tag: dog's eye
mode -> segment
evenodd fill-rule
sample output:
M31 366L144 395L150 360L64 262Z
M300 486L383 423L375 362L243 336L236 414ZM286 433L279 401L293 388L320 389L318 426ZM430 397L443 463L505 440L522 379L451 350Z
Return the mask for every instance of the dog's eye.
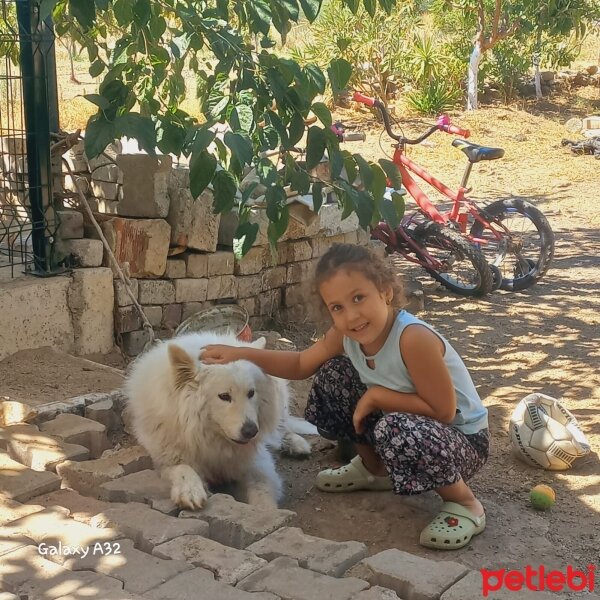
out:
M255 390L254 389L250 389L247 394L248 398L252 398L254 396L255 392Z
M231 395L228 393L221 393L217 396L222 400L227 402L231 402Z

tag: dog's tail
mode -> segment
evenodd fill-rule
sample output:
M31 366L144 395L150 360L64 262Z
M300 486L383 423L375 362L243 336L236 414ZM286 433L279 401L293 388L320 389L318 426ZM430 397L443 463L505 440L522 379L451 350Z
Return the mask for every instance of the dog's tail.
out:
M319 435L316 427L302 418L296 416L288 415L285 419L285 425L287 430L294 433L302 435Z

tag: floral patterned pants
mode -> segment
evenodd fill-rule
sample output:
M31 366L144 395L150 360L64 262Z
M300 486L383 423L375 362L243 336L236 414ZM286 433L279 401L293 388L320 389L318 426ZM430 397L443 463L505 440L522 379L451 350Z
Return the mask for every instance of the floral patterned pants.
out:
M396 494L413 495L432 490L471 478L487 461L489 449L489 429L484 429L473 435L467 435L453 427L424 416L399 412L384 414L381 410L366 417L364 434L355 433L352 418L355 406L366 390L356 371L347 357L337 357L326 362L315 376L308 400L305 415L306 420L317 426L326 437L371 445L382 459L392 480Z

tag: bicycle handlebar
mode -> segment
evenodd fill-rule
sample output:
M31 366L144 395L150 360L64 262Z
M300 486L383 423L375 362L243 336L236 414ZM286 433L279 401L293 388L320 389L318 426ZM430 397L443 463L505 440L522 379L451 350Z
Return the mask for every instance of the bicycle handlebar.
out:
M354 92L352 99L367 106L377 108L381 113L386 131L391 138L403 144L415 145L420 143L436 131L444 131L450 134L459 135L466 138L470 137L470 131L451 124L448 117L443 117L439 119L437 124L433 126L421 136L415 139L409 139L394 133L392 128L389 114L382 102L376 99L366 96L359 92Z
M463 129L457 126L449 124L450 125L443 125L439 126L439 129L451 134L458 135L462 137L466 138L470 137L470 131L466 129Z

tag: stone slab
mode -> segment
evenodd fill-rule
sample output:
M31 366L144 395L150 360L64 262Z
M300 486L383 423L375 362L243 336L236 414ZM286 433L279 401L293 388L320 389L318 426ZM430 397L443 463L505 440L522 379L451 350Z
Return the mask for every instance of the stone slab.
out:
M0 313L3 317L0 329L0 360L20 351L41 346L51 346L66 351L72 348L74 341L73 323L67 305L67 295L71 282L70 277L61 275L56 277L39 279L25 276L0 282ZM31 298L44 298L44 302L31 302ZM8 380L0 377L3 383ZM8 395L3 388L3 395Z
M247 547L247 550L269 561L281 556L285 556L297 560L300 566L329 576L340 577L351 567L367 556L367 548L365 544L353 541L345 542L336 542L305 534L300 528L292 527L283 527Z
M10 458L6 452L0 452L0 489L3 495L18 502L25 502L30 499L41 494L50 492L60 488L61 482L61 478L54 473L46 471L35 471Z
M105 483L132 473L146 469L152 465L150 457L141 446L133 446L116 452L103 458L82 462L66 461L57 466L57 472L63 480L63 487L68 487L77 491L84 495L97 497L101 495L101 485Z
M84 523L89 524L96 515L116 505L105 502L86 496L84 496L73 490L65 488L46 494L35 497L30 501L40 507L40 509L58 506L65 508L73 520Z
M215 581L211 572L201 568L197 568L176 576L166 583L146 593L144 597L150 600L278 600L277 596L267 593L251 594L223 583Z
M99 486L99 499L113 502L139 502L148 504L153 500L170 498L170 487L168 483L162 480L154 470L147 469L112 480Z
M0 493L0 527L1 527L11 522L33 513L38 512L44 509L44 505L39 504L32 500L30 504L25 504L10 499L9 497L2 495L4 492Z
M286 510L262 510L254 506L238 502L231 496L224 494L215 494L208 498L206 505L202 510L196 512L182 511L178 517L183 518L198 518L208 521L210 526L210 538L227 546L242 549L288 523L296 513Z
M209 532L209 524L201 520L181 519L167 515L152 509L147 505L134 502L125 504L112 505L93 517L90 521L91 525L98 528L110 528L120 532L134 541L135 547L147 553L152 553L157 545L163 546L171 540L191 537L204 539L206 543L211 541L205 539ZM163 556L154 552L154 555L160 558L179 558L185 561L183 557L170 556Z
M103 258L103 244L101 240L89 239L71 239L64 242L64 248L67 253L71 254L76 267L88 268L101 267Z
M172 245L181 246L203 251L212 252L216 251L219 225L222 216L213 213L213 192L208 189L204 190L197 199L194 199L189 189L189 168L177 168L172 170L169 192L170 203L167 221L171 227L170 240Z
M183 535L177 538L155 547L152 552L156 556L166 559L183 560L195 566L210 570L218 581L233 585L259 568L266 564L266 560L258 557L250 551L235 549L198 535ZM197 521L194 519L178 519L182 521Z
M129 263L130 276L140 278L148 278L161 277L165 272L171 229L167 222L161 219L135 219L118 217L104 221L101 225L104 234L119 264ZM105 257L105 265L110 266L106 255Z
M106 551L91 552L84 558L68 558L64 564L67 568L78 571L91 570L122 581L124 590L133 593L142 594L170 580L178 574L194 568L183 561L163 560L135 549L132 540L118 540L105 547Z
M403 600L392 590L379 586L373 586L367 590L359 592L359 593L352 597L352 600ZM467 600L466 596L463 600Z
M420 557L395 549L390 549L366 558L353 568L349 570L348 574L364 579L372 585L379 585L393 590L405 600L438 600L441 594L456 582L467 574L470 569L459 563L447 560L435 561Z
M66 460L86 460L89 456L89 450L85 447L79 445L65 443L59 438L41 433L37 426L25 424L16 424L0 429L0 448L8 453L10 457L28 467L38 471L55 471L57 464Z
M81 560L81 554L69 550L76 548L83 549L92 547L96 544L102 545L113 542L124 536L120 532L110 529L98 529L68 517L68 512L64 508L54 506L29 515L5 525L5 531L18 536L26 536L38 544L40 554L44 554L48 559L59 564L64 564L70 560Z
M67 443L82 445L89 449L90 455L93 459L101 456L102 452L110 447L106 433L106 427L102 424L87 418L72 414L60 414L52 420L41 424L40 430L54 436L58 436Z
M237 587L252 592L269 592L275 594L284 600L313 600L317 598L321 600L349 600L357 593L368 588L368 583L354 577L336 578L325 575L301 568L296 560L285 557L280 557L269 563L240 582Z
M29 598L37 600L49 600L72 593L85 586L101 586L105 589L119 590L121 583L92 572L75 573L47 559L39 553L38 548L34 546L27 546L5 555L0 563L0 587L16 594L21 598Z
M162 155L155 157L143 154L119 154L117 158L117 165L122 170L123 176L122 196L118 208L118 213L123 216L142 218L165 218L169 211L169 199L167 190L172 162L171 155Z
M74 270L68 294L68 305L73 323L74 339L73 350L75 354L83 355L97 353L109 353L113 348L114 343L113 330L113 313L114 293L112 273L110 269L100 267Z

